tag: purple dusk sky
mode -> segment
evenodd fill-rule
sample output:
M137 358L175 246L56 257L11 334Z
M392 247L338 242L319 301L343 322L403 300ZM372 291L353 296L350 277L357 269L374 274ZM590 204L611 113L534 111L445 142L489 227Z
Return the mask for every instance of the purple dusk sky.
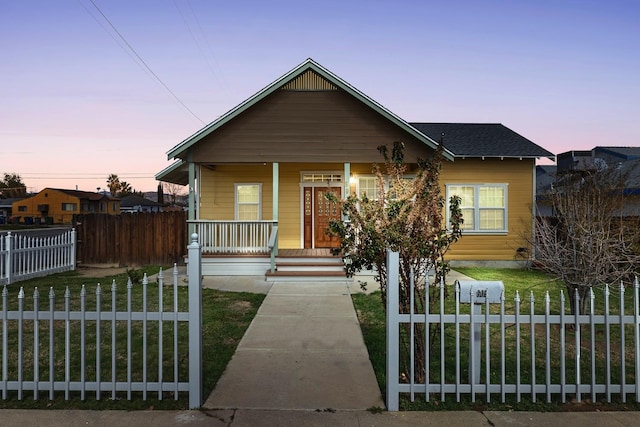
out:
M554 153L609 145L640 146L640 4L637 0L523 1L405 1L347 0L315 2L284 1L150 0L26 0L0 3L0 172L18 172L31 192L48 187L94 190L106 187L106 177L113 172L140 191L156 190L155 174L170 164L166 151L310 57L407 121L501 123Z

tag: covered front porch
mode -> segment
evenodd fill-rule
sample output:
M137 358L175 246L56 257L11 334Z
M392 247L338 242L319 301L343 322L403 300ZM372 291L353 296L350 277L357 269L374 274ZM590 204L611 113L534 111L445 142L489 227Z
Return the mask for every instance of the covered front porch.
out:
M333 255L330 248L305 248L277 249L278 233L278 223L274 221L236 221L190 220L189 224L198 235L202 250L202 274L206 276L264 276L268 280L311 279L320 277L324 279L346 279L341 258Z

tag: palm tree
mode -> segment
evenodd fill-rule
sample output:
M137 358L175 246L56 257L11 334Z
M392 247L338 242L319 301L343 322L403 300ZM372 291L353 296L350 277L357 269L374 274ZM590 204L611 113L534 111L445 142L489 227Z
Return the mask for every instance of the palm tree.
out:
M132 185L125 181L121 181L119 189L119 195L117 196L121 197L133 194L134 192ZM113 194L114 198L115 197L117 195Z
M114 197L116 197L117 192L120 190L121 186L120 180L116 174L110 174L108 177L107 181L106 181L111 194Z

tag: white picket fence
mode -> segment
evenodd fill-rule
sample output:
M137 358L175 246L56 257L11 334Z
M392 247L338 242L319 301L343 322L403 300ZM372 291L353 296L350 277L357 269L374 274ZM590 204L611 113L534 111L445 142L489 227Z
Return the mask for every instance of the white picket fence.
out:
M10 232L0 238L0 284L10 284L18 281L60 272L76 270L76 235L75 228L55 235L47 236L31 236L27 234L14 233Z
M181 393L189 392L189 408L200 408L202 400L201 252L197 236L193 235L189 246L188 285L188 310L179 311L178 271L175 265L173 271L173 310L164 310L172 302L163 300L164 278L162 270L158 273L157 300L148 301L149 285L146 273L142 281L142 297L142 301L132 299L133 284L129 280L126 286L126 309L117 308L124 306L118 297L123 294L114 280L110 287L111 305L106 311L102 309L103 290L99 283L95 289L95 298L89 298L89 290L83 286L80 295L71 295L68 286L64 292L64 309L60 309L60 303L56 301L56 291L61 286L52 286L48 293L49 305L43 309L40 302L42 297L36 287L31 299L22 288L10 296L18 299L18 310L9 310L9 290L5 284L2 294L2 310L0 314L2 337L2 375L0 386L3 400L15 395L22 400L28 392L36 400L45 395L52 400L61 392L67 401L75 395L84 401L91 393L97 401L104 397L114 399L125 397L130 400L137 397L162 399L166 392L177 400ZM188 381L179 369L180 361L188 358ZM188 355L179 353L179 343L188 340ZM157 345L157 354L149 354L149 339ZM79 299L80 310L70 310L70 301ZM152 373L148 365L155 358L158 370ZM168 359L173 364L172 375L166 375ZM171 342L163 343L166 329L172 337ZM64 325L63 332L55 328L61 321ZM188 337L181 326L188 322ZM141 379L133 380L134 375L141 375ZM103 367L103 360L111 365ZM133 305L141 308L134 311ZM46 378L40 375L46 371Z
M505 313L505 296L503 291L498 304L490 304L488 297L474 309L463 303L462 299L459 285L454 288L455 307L447 310L445 303L445 284L440 283L438 300L434 308L435 313L430 312L429 291L421 303L426 309L420 312L399 313L399 254L390 250L387 254L388 288L387 297L387 408L391 411L398 411L400 394L407 394L413 402L419 393L427 403L435 395L442 401L453 398L460 403L462 395L468 395L473 403L480 394L488 403L494 395L503 403L510 394L520 403L523 396L535 403L540 395L545 401L574 399L579 402L585 394L593 401L611 402L614 397L625 403L629 394L640 402L640 310L639 286L637 278L633 285L633 305L625 302L625 287L605 288L602 313L596 313L595 293L591 290L588 314L568 314L564 294L560 293L560 308L557 313L550 313L550 298L547 291L543 302L544 314L535 314L536 303L532 293L529 298L528 312L522 313L519 292L514 296L514 313ZM421 331L425 344L425 382L416 383L416 331ZM487 293L479 281L478 289L468 290L484 297ZM617 303L609 296L614 289L618 293ZM405 346L401 342L409 341L408 352L401 353ZM401 369L401 359L408 360ZM573 301L578 304L577 291ZM413 284L409 293L414 296Z

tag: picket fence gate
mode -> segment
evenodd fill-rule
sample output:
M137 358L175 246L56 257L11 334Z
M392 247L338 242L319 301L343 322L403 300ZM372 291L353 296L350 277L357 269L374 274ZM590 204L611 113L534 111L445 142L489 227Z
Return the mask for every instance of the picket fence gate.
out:
M76 233L74 228L56 235L46 236L32 236L25 234L8 232L5 236L0 237L0 284L10 284L18 281L60 272L76 270Z
M202 401L202 331L201 308L201 250L195 233L188 248L189 258L188 273L188 311L179 311L178 290L178 268L173 264L173 310L165 310L163 296L164 276L161 268L158 275L157 292L158 300L150 304L147 297L149 285L146 273L142 281L142 310L132 311L132 283L129 278L126 288L126 310L117 310L118 288L114 280L111 286L111 310L101 310L103 291L99 283L95 291L95 310L86 310L87 290L83 284L80 294L80 311L70 311L71 295L67 286L64 295L64 310L56 310L54 286L48 293L49 307L43 311L40 306L41 295L36 287L33 295L33 310L25 310L25 302L28 298L22 287L17 294L18 310L8 310L9 291L6 284L2 292L2 309L0 316L2 335L2 376L0 387L3 399L8 399L11 392L16 392L19 400L25 399L25 392L32 392L35 401L45 392L52 401L57 392L64 392L65 400L70 400L74 391L84 401L91 392L98 401L106 394L112 399L119 398L118 392L126 392L126 398L131 401L134 392L141 392L143 401L156 396L161 401L164 392L171 392L177 401L181 392L189 392L189 408L200 408ZM186 338L179 336L180 325L188 322L188 380L180 382L179 362L187 356L178 353L179 341ZM164 351L163 330L168 323L173 329L173 349L169 355ZM153 324L157 335L157 355L148 354L148 333ZM163 363L168 356L173 359L173 374L170 380L163 379ZM110 325L110 354L103 352L101 334ZM157 357L158 369L154 380L149 380L148 362L153 357ZM16 360L9 360L10 336L17 335ZM132 364L132 355L140 351L135 345L141 341L142 367ZM109 378L102 377L102 358L109 358L111 365ZM126 335L126 357L122 358L123 350L115 344L121 335ZM64 346L63 369L55 358L57 346ZM78 344L79 339L80 366L71 360L78 356L70 353L72 346ZM64 340L60 339L60 332L55 333L55 323L64 323ZM132 370L142 368L142 381L134 381ZM95 339L86 339L87 331L94 325ZM95 348L95 360L88 364L89 349ZM48 379L40 376L41 368L48 370ZM32 357L31 370L25 368L28 357ZM25 339L33 338L33 345L25 346ZM134 326L141 327L140 335L135 335ZM156 304L158 309L150 310L148 306ZM9 377L10 365L15 377ZM41 353L47 355L46 360L41 360ZM118 323L126 324L126 328L118 327ZM89 370L88 365L95 366L95 370ZM46 336L40 339L44 328ZM126 371L126 381L121 378Z
M490 402L492 394L500 396L500 401L505 403L507 395L514 395L519 403L525 394L535 403L540 395L548 402L557 397L564 403L570 398L580 402L584 393L594 402L601 398L610 403L615 395L623 402L627 402L627 395L633 395L636 402L640 402L640 384L637 379L640 369L640 304L638 279L633 283L633 308L625 309L625 287L620 283L618 308L612 314L609 285L604 287L604 312L597 315L594 303L595 295L591 289L588 314L566 314L564 294L560 294L559 314L551 314L549 293L545 295L544 314L536 314L533 293L529 300L529 313L521 313L520 297L517 291L514 299L515 307L513 315L505 313L505 297L503 292L499 302L499 314L491 313L489 299L482 303L483 315L471 309L469 314L461 314L460 288L455 289L455 312L447 313L445 307L445 284L441 281L439 289L438 313L430 313L429 292L425 292L424 313L415 313L412 305L411 313L399 313L399 252L387 251L387 354L386 385L387 407L389 411L398 411L400 394L408 394L413 402L417 393L422 394L428 403L434 394L444 403L448 395L460 403L462 395L468 395L474 403L478 394L484 396L486 402ZM425 344L425 383L415 382L415 350L416 330L422 331ZM473 360L482 356L483 373L475 372ZM508 342L504 329L515 327L514 338ZM515 363L507 366L506 357L508 352L515 352ZM445 344L446 335L454 335L454 350ZM401 350L401 339L409 340L408 355ZM477 327L482 331L480 345L472 336ZM551 336L558 337L559 349L551 349ZM559 359L559 371L552 372L552 359ZM491 364L492 351L499 352L499 362ZM431 325L436 329L438 338L431 342ZM408 366L404 365L405 372L401 372L401 359L408 358ZM468 363L468 377L463 378L462 372ZM499 341L499 349L492 348L491 341ZM507 377L512 374L515 369L515 380L508 382ZM447 366L446 360L451 360L453 354L454 366ZM605 354L601 361L596 360L598 352ZM414 295L415 285L411 283L410 295ZM578 306L578 294L576 290L574 302ZM632 342L627 342L627 335L632 335ZM492 374L500 378L492 382ZM614 349L619 355L611 356ZM435 376L439 381L430 381Z

